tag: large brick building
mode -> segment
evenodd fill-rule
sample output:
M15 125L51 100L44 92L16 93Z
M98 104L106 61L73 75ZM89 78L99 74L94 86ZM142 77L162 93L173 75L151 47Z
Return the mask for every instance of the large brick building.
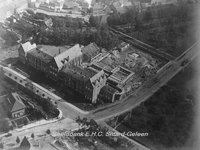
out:
M106 76L103 70L97 73L93 71L88 69L84 69L80 67L70 64L64 66L59 75L59 81L62 86L65 87L65 86L73 89L76 91L80 92L80 93L85 95L85 98L89 100L93 103L96 103L98 96L99 93L102 87L105 86L106 82Z
M94 42L84 47L78 44L71 47L59 47L43 45L32 45L29 43L25 43L20 46L19 51L19 59L23 62L41 72L45 73L47 77L57 82L61 85L62 89L72 89L84 95L85 98L94 103L100 98L106 101L113 102L116 100L120 100L123 90L126 84L132 77L133 73L124 68L120 66L109 70L105 69L103 63L102 66L97 63L110 56L110 54L101 50Z

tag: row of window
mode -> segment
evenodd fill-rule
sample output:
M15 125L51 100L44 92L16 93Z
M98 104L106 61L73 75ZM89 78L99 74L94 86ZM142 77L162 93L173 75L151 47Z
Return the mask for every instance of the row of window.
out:
M16 75L14 78L16 81L18 79ZM10 72L9 74L10 78L12 75ZM22 80L20 80L20 83L22 83Z

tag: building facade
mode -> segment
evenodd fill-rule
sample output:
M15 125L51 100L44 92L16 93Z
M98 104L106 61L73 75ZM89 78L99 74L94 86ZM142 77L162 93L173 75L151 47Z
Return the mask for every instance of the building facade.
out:
M87 99L93 103L96 103L98 96L99 93L101 89L106 83L107 78L103 70L97 73L93 71L88 69L84 69L80 67L76 66L72 64L68 64L66 65L65 65L59 74L59 82L61 85L61 86L70 88L84 95L86 99Z

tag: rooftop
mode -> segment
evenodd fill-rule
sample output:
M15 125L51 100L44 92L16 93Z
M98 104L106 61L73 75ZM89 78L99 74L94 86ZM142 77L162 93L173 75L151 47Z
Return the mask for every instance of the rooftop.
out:
M103 90L112 94L113 94L118 91L112 87L108 85L104 85L106 86L102 87L102 92Z
M63 60L64 62L67 58L68 63L69 62L78 57L82 55L82 50L80 45L78 44L75 45L67 50L65 52L61 53L55 57L54 58L57 65L60 70L61 68L62 67L64 63Z
M64 52L70 48L72 46L64 46L60 47L62 46L58 46L44 45L38 45L37 48L38 49L41 51L42 51L47 54L51 56L52 57L54 57Z
M92 58L99 54L100 52L100 48L94 43L92 43L86 46L82 49L82 52L88 56L90 56Z
M12 93L8 95L4 97L3 96L4 101L6 104L6 105L10 112L14 112L25 108L26 107L22 101L20 97L17 93Z
M25 53L26 52L27 52L37 47L36 44L32 44L29 42L25 42L27 43L21 44L21 45Z
M93 77L96 73L95 71L88 69L84 69L80 67L76 66L72 64L67 64L63 67L62 72L63 72L71 76L72 76L78 80L88 81L89 79Z
M49 55L44 52L39 50L36 48L37 49L33 49L28 52L28 54L29 54L33 56L46 62L47 63L53 59L53 57Z

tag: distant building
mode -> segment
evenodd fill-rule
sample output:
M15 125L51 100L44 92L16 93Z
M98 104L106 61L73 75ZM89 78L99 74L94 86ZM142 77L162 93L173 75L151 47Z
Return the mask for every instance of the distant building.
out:
M46 26L47 27L52 27L53 26L53 22L51 18L47 19L46 20L45 18L44 23Z
M66 86L67 87L73 89L78 92L84 95L86 99L87 99L93 103L96 103L98 96L99 93L101 89L106 83L106 76L103 70L97 73L93 71L88 69L84 69L77 66L70 64L69 66L68 64L64 66L59 75L60 76L59 79L60 84L64 87Z
M4 105L8 114L11 118L18 118L24 115L25 113L25 109L26 107L23 102L20 96L16 93L12 93L8 95L3 97Z
M82 49L83 57L83 62L87 62L88 63L92 62L92 61L100 52L100 48L94 43L92 43L86 46Z
M117 47L120 51L124 51L126 49L130 46L130 44L125 42L120 43Z
M63 5L62 9L73 10L80 10L80 5L78 3L74 2L65 2Z
M28 8L28 4L27 0L0 0L0 21L4 21L4 20L12 15L17 13L21 13L24 9Z
M112 10L111 9L107 4L104 8L105 13L108 14L112 13Z

